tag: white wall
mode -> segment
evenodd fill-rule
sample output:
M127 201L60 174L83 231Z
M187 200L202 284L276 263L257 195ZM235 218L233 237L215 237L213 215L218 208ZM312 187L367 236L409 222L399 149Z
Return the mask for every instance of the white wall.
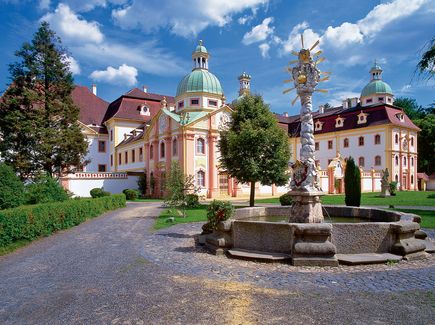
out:
M94 188L103 188L104 190L114 194L122 193L123 190L128 188L131 189L137 189L138 176L128 176L128 179L69 179L68 185L69 189L75 196L84 197L90 197L90 190Z
M109 150L110 152L108 137L103 137L93 136L87 135L88 148L88 152L84 160L91 160L84 168L85 171L94 172L98 172L98 164L106 164L106 171L109 171L110 167L110 155ZM98 144L99 140L106 141L106 152L102 153L103 152L98 152Z

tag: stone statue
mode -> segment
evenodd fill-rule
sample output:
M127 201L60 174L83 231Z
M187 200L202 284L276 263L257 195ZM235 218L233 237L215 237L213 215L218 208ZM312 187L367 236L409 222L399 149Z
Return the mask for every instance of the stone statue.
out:
M381 187L381 192L380 196L383 197L388 197L392 194L390 194L389 175L389 172L387 167L385 170L382 170Z

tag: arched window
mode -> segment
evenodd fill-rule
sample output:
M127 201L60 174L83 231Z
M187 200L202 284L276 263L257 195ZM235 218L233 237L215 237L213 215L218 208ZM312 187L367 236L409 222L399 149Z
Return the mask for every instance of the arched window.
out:
M365 165L365 161L364 157L359 157L359 161L358 159L359 163L360 168L361 167L364 167Z
M160 157L163 158L165 157L165 144L166 143L162 142L160 144Z
M374 143L377 144L381 144L381 138L379 134L375 135L374 139Z
M399 142L399 138L398 134L395 134L395 144L398 144Z
M349 146L349 139L347 138L346 137L343 141L343 146L344 148L348 148Z
M150 145L150 149L148 150L150 150L149 155L150 159L153 159L153 145Z
M381 156L375 156L375 164L376 166L380 166L381 164Z
M396 166L399 165L399 161L398 156L395 156L395 164Z
M398 175L396 173L395 177L395 181L398 182Z
M406 157L402 157L404 158L403 161L405 167L407 163L407 161Z
M414 182L414 177L415 176L411 175L411 184L415 183Z
M414 159L415 158L411 157L411 167L415 166L414 165Z
M172 144L172 151L174 156L178 155L177 154L177 140L178 139L174 138Z
M362 136L360 137L359 138L359 146L364 146L364 137Z
M411 137L410 142L411 146L414 146L414 137Z
M200 186L205 187L205 172L201 170L197 172L197 186Z
M196 141L196 153L199 154L205 154L205 140L202 138L198 138Z

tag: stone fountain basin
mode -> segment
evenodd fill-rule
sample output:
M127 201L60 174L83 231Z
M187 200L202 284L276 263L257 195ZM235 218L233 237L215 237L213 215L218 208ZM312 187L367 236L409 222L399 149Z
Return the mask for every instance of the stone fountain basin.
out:
M417 215L372 208L363 208L327 205L324 208L328 215L345 218L361 218L367 222L315 223L276 222L256 221L250 219L267 216L290 216L290 207L258 207L237 209L233 218L220 223L217 230L206 238L206 245L218 254L227 253L234 257L249 259L276 261L285 260L290 262L294 265L306 265L335 266L339 263L357 264L381 262L392 260L408 259L426 256L425 252L431 244L420 229L421 218Z

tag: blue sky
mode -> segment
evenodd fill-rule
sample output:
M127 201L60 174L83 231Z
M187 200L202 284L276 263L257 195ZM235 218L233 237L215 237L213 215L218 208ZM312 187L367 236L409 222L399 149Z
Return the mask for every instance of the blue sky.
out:
M211 54L210 70L220 79L228 101L237 97L238 87L237 76L244 71L252 75L251 87L253 91L262 94L274 112L298 114L298 107L289 105L294 95L283 95L281 91L287 87L282 81L288 77L284 71L287 62L295 58L289 52L300 49L300 33L304 34L306 44L310 45L319 39L326 61L319 66L323 71L332 71L331 80L320 85L330 91L326 94L315 93L314 106L328 102L337 105L344 98L357 96L369 79L368 71L376 58L384 70L384 80L391 86L396 96L415 97L420 104L426 106L434 101L435 80L427 82L413 76L423 46L435 35L435 0L356 1L227 0L66 0L62 1L0 0L1 37L0 68L0 90L4 92L9 82L8 64L16 60L14 53L25 41L30 41L41 20L47 20L62 39L70 54L76 84L89 86L96 82L99 96L108 101L112 101L131 88L147 85L150 92L174 96L180 79L191 70L191 53L200 38Z

